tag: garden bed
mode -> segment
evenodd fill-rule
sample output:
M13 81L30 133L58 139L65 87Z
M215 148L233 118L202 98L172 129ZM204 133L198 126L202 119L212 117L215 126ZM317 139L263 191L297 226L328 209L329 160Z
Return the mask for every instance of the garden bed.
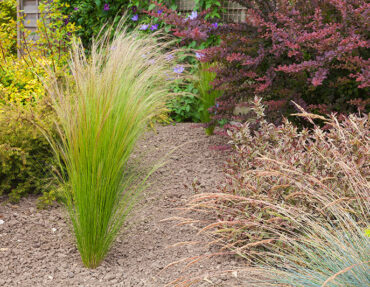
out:
M191 186L195 178L199 181L201 190L212 191L221 180L223 163L227 157L227 152L212 151L211 147L222 144L223 139L216 136L206 137L203 129L190 124L178 124L174 126L157 127L157 133L148 132L140 142L134 156L141 157L145 162L149 163L161 158L176 147L164 165L150 177L151 184L138 208L132 217L131 224L122 233L101 266L92 270L84 267L74 243L72 234L66 221L66 215L63 208L59 207L38 211L36 207L36 197L25 198L17 205L0 205L0 219L4 221L0 226L0 286L163 286L179 277L184 266L180 264L164 268L169 264L180 259L213 252L206 247L197 244L172 247L176 243L186 241L203 241L193 226L176 226L176 222L162 220L179 215L179 210L193 193ZM215 270L234 269L239 264L237 258L224 256L220 258L216 256L191 266L188 272L196 272L207 277L206 273ZM214 278L211 274L206 281L202 281L198 286L237 286L238 274L234 272L232 276Z

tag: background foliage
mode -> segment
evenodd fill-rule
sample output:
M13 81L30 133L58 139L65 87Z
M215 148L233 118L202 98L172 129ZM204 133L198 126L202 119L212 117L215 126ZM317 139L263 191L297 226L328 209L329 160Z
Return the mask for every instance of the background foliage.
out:
M208 20L201 14L191 19L182 17L175 11L166 8L160 17L163 21L176 27L174 33L185 41L207 41L211 35L219 35L221 42L219 46L212 46L201 51L204 55L202 61L220 60L222 65L216 71L217 77L213 85L225 91L218 109L218 117L227 114L232 118L235 105L259 94L269 105L270 113L274 111L287 115L296 109L288 103L293 99L307 109L325 113L332 111L343 113L353 112L359 109L368 111L369 103L367 98L369 83L369 42L366 22L369 17L369 2L361 0L345 1L335 0L313 1L295 1L279 0L259 1L237 0L239 4L247 9L246 23L227 23L220 26Z
M163 21L159 17L164 9L155 5L165 4L175 10L178 8L175 0L143 1L128 0L116 1L84 0L74 0L72 1L60 0L61 4L60 11L66 18L66 23L72 23L79 27L85 27L82 29L78 29L75 34L81 38L84 46L88 48L94 36L96 37L104 26L113 25L117 25L123 15L127 15L129 20L125 23L129 31L136 27L143 28L142 33L152 33L157 30L162 29L170 35L173 31L174 26ZM169 114L174 121L179 122L189 121L194 122L200 122L200 115L204 109L203 104L197 97L198 91L191 82L177 82L173 87L173 92L186 94L185 96L172 100L168 104ZM214 0L195 0L195 10L206 10L204 18L208 19L213 19L220 18L221 2ZM179 46L197 50L205 48L218 43L218 36L210 36L207 40L201 43L194 41L185 42L180 39L174 43L174 49ZM190 73L197 74L197 61L194 57L184 54L180 57L183 63L189 64Z

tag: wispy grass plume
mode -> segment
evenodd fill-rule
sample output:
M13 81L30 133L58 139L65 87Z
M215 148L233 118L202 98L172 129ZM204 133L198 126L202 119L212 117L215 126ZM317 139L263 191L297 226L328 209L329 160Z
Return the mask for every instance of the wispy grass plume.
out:
M112 30L108 30L93 42L90 56L86 58L84 48L77 42L73 45L71 67L72 77L67 78L62 88L56 81L49 87L59 122L60 144L52 144L65 170L64 181L67 208L73 225L78 247L83 263L90 268L96 268L103 260L127 216L132 209L143 184L132 186L133 177L127 174L127 162L138 138L145 130L148 120L161 113L170 94L171 79L178 77L174 72L174 64L172 52L165 52L170 44L159 37L144 36L136 32L128 33L121 24L111 40Z

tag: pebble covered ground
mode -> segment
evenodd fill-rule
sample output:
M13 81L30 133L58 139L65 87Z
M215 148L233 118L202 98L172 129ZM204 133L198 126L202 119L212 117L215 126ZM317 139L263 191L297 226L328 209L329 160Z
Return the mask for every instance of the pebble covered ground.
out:
M130 220L131 224L124 229L101 266L93 270L88 269L83 266L73 240L73 236L63 207L54 207L47 210L36 210L36 197L24 198L19 204L13 205L0 202L0 286L136 286L158 287L165 286L183 274L201 274L205 278L194 286L241 286L242 281L234 271L228 276L213 277L209 270L223 270L235 268L241 264L236 257L214 257L193 265L183 273L184 265L178 264L165 268L169 264L181 259L212 252L207 246L197 244L173 247L176 243L186 241L205 241L204 235L199 235L193 226L177 226L175 222L164 220L179 214L179 210L193 194L193 189L184 187L191 185L195 178L200 182L200 187L206 191L213 191L222 178L223 164L227 157L227 153L213 150L209 147L223 143L223 139L216 136L206 137L203 129L192 124L184 124L157 127L157 133L150 131L140 140L135 156L149 163L162 158L172 150L165 164L150 177L151 184Z

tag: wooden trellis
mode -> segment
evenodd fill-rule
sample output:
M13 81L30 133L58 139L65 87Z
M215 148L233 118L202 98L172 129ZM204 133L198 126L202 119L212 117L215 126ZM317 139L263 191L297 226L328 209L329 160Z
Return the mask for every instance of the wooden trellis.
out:
M246 21L247 13L247 9L239 4L231 1L224 1L223 4L224 9L225 7L225 11L222 16L222 20L226 22L232 22L241 23Z
M245 22L246 18L246 9L238 4L232 1L228 0L223 0L222 3L225 12L221 15L223 21L228 22L237 22L235 23ZM195 9L195 1L193 0L176 0L176 3L178 7L178 10L182 12L189 12Z
M195 6L195 1L191 0L176 0L176 4L178 8L178 11L183 12L188 12L194 10Z

